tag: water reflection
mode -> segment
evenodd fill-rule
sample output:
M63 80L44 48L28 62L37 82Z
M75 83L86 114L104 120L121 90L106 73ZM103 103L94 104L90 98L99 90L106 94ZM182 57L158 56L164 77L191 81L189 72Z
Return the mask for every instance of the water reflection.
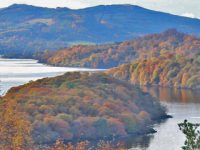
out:
M124 141L128 149L135 150L180 150L184 143L185 139L184 135L182 133L179 129L177 124L181 122L185 119L189 120L191 122L196 123L200 123L200 91L187 90L183 89L182 90L178 89L169 88L153 87L141 87L143 91L148 92L154 97L161 101L162 105L164 105L167 109L168 114L172 115L174 117L171 119L169 119L155 125L154 124L154 129L158 132L154 134L136 138L132 138L126 139Z
M190 103L200 103L200 91L196 90L179 89L173 88L154 87L153 87L141 87L143 91L150 93L153 97L155 97L161 101L161 102L176 103L181 103L185 104Z
M127 149L135 148L134 150L138 149L139 150L146 150L147 146L148 148L150 144L152 139L154 138L154 135L147 135L147 136L131 137L128 138L124 140L125 144Z

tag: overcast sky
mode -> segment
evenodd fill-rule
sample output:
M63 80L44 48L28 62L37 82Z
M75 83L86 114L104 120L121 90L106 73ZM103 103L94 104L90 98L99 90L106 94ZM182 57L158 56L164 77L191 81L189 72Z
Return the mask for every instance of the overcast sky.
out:
M55 8L56 7L67 7L75 9L104 4L132 4L142 6L146 8L167 12L174 14L186 16L194 18L194 17L199 18L200 18L200 0L0 0L0 7L5 7L15 3L24 4L29 4L39 6Z

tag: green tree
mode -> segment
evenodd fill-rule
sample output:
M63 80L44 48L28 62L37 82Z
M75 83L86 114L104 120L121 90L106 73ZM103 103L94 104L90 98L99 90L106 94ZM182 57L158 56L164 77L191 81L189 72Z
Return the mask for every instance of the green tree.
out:
M182 148L184 150L199 150L200 148L200 129L199 131L200 124L193 124L189 122L186 120L182 123L178 124L179 127L181 131L185 134L186 138L184 145Z

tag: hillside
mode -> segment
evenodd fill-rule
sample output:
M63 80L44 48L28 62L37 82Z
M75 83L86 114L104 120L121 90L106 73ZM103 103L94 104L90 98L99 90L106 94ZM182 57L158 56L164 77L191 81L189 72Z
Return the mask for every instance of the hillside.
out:
M138 59L132 63L128 64L125 64L115 68L108 70L107 73L110 74L119 79L128 81L133 84L138 85L157 85L165 87L187 88L194 89L200 89L200 53L199 53L194 56L190 58L184 56L169 54L164 54L158 57L153 57L145 59Z
M152 132L152 129L148 126L157 121L166 117L164 108L153 98L148 93L143 93L140 89L136 88L125 82L115 79L104 74L82 73L67 73L64 75L52 78L46 78L17 87L12 88L1 101L1 105L12 102L12 101L16 103L19 112L25 114L31 123L32 131L32 135L35 142L42 144L52 142L59 138L62 138L66 140L90 139L96 139L117 136L117 137L126 136L129 134L142 134ZM6 107L3 109L0 111L7 111Z
M130 41L112 44L102 45L82 45L74 46L70 48L63 49L53 52L46 52L42 54L40 53L35 57L42 62L47 63L51 65L62 66L85 67L92 68L111 68L125 63L129 63L139 58L149 58L153 56L157 57L163 54L168 53L175 54L173 55L187 56L187 58L192 58L196 53L200 52L200 38L193 35L189 35L187 34L181 33L174 29L170 29L162 33L149 35Z
M30 57L35 52L47 50L53 50L58 49L79 43L83 44L94 43L110 43L129 40L148 34L162 32L170 28L175 28L179 31L193 34L200 35L199 27L200 25L200 20L177 16L169 14L146 9L138 6L128 5L122 5L98 6L89 8L74 10L67 8L58 8L54 9L15 4L9 7L0 9L0 50L0 54L12 57Z

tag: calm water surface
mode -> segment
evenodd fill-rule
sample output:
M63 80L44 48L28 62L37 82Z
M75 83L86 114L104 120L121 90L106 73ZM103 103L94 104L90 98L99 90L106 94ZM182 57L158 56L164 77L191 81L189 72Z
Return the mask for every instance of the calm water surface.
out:
M180 150L184 143L185 139L178 127L177 124L182 122L186 119L194 123L200 123L200 91L182 90L173 89L167 88L143 88L143 90L148 92L155 97L157 97L161 102L164 106L166 106L168 114L172 115L174 117L171 119L169 119L161 123L154 126L154 128L158 131L155 134L142 137L141 137L137 139L130 139L127 141L128 147L132 147L131 150Z
M21 85L30 81L40 79L46 77L51 77L63 74L66 72L79 71L98 71L94 69L78 68L74 68L58 67L54 67L48 66L38 63L37 64L37 60L23 59L6 59L0 58L0 95L1 95L5 94L7 90L14 86L16 86Z
M146 136L138 137L137 139L133 138L129 138L125 140L126 146L132 150L180 150L185 140L183 134L179 130L177 124L181 122L185 119L187 119L192 122L196 122L200 123L200 91L177 90L166 88L143 88L144 91L148 91L155 97L159 98L162 104L167 107L167 112L174 117L154 126L154 127L158 132L155 134ZM14 86L17 86L28 82L31 80L35 80L46 77L50 77L63 74L64 72L77 71L98 71L96 70L87 69L79 68L70 68L52 67L44 65L39 63L35 60L7 59L0 59L0 95L5 94L8 89Z

